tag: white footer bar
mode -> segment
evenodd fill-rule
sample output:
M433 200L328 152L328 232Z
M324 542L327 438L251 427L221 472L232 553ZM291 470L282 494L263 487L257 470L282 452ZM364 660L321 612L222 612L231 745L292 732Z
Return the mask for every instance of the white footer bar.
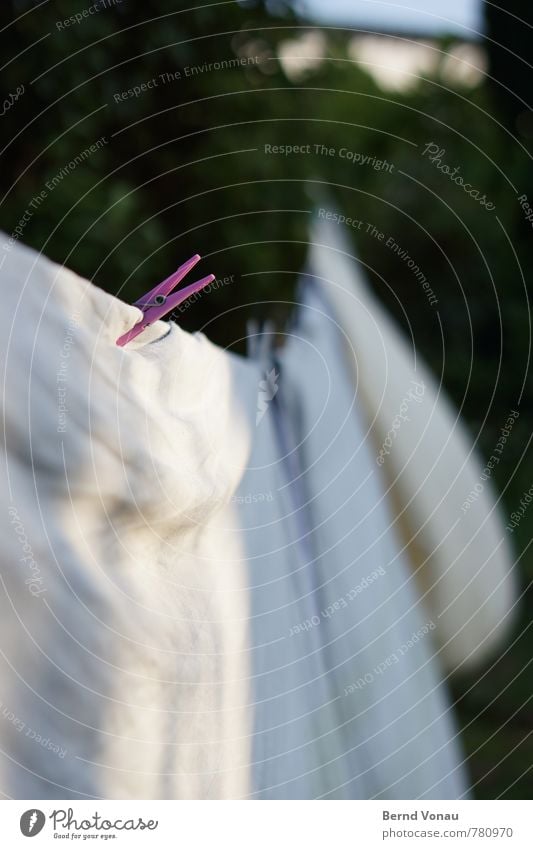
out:
M221 845L233 849L321 849L371 849L375 847L436 847L507 847L511 849L533 849L533 829L530 821L531 803L527 801L390 801L317 802L313 801L83 801L9 801L0 802L0 821L1 845L9 848L23 846L45 847L76 843L80 845L128 847L181 847L207 849ZM35 836L35 844L27 842Z

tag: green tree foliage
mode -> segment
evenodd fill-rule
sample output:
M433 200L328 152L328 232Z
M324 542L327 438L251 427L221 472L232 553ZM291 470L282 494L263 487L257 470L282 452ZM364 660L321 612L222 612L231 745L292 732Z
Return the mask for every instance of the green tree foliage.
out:
M276 44L292 22L288 12L271 19L260 4L237 5L233 0L187 11L169 11L169 4L161 1L113 4L64 27L61 22L89 8L88 1L47 4L26 15L24 4L6 1L0 11L6 57L12 60L4 69L4 91L13 93L22 83L27 91L3 117L2 190L2 225L10 233L34 196L78 155L103 136L108 142L52 190L24 230L23 239L129 301L191 254L199 251L208 260L203 267L222 277L238 272L239 290L220 289L212 309L207 298L199 309L203 322L226 308L271 295L266 276L245 277L270 268L300 267L304 254L303 247L294 259L294 247L282 241L299 227L288 215L271 211L292 204L276 181L285 174L278 161L256 154L267 131L275 140L283 134L283 122L294 114L296 99L288 97L288 83L276 58ZM235 321L243 322L243 314L212 332L223 341L233 340ZM128 96L127 91L137 86L141 93Z

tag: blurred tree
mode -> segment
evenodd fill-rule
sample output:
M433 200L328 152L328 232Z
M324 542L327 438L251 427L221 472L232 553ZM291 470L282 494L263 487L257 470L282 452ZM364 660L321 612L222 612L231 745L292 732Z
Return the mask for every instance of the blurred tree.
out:
M274 181L285 176L279 159L258 154L265 139L279 142L284 121L294 114L294 95L276 57L276 42L285 35L294 19L284 4L278 2L276 19L266 14L264 2L239 4L232 1L186 11L170 11L164 0L151 0L142 4L111 2L96 13L87 14L88 2L65 0L40 7L30 14L30 4L6 0L0 10L7 64L3 80L6 93L25 85L25 93L2 118L5 143L1 157L2 222L10 233L35 194L46 190L46 199L24 229L23 239L129 301L195 251L209 258L203 267L215 270L219 278L234 274L239 287L218 289L216 305L204 298L199 313L205 322L227 307L272 295L268 275L245 276L272 269L298 269L305 253L284 241L289 237L304 239L307 231L289 210L301 206L301 193L293 184L288 192ZM234 324L244 325L243 314L212 331L224 343L235 339ZM103 136L105 143L71 171L72 161ZM46 189L46 182L66 171L52 192ZM300 169L297 162L290 176L296 177Z
M497 106L511 128L528 139L533 139L533 125L531 73L533 66L533 6L520 0L508 0L504 5L485 3L485 10L487 29L487 46L489 58L489 69L492 79L491 85Z

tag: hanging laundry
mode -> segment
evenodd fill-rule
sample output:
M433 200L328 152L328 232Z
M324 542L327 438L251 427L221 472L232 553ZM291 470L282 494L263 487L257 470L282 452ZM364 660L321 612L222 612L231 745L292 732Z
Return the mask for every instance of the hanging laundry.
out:
M469 790L444 677L459 664L476 661L503 638L515 598L506 549L487 559L485 549L461 562L461 544L481 527L498 536L499 521L489 494L477 522L454 536L447 501L436 498L447 473L438 463L427 508L417 489L435 458L426 447L418 460L412 444L418 430L395 445L395 462L418 467L398 480L393 501L386 470L376 462L376 442L395 406L398 387L382 379L374 338L360 327L371 308L395 357L394 368L413 375L399 337L359 282L344 248L325 232L315 235L294 318L281 349L268 344L269 331L261 333L254 359L239 358L212 345L205 337L156 320L122 348L115 343L140 321L138 311L23 246L13 245L0 256L4 297L0 338L4 393L2 520L0 788L13 798L460 798ZM449 409L434 398L431 377L417 370L433 413L416 403L416 429L448 424ZM405 543L397 506L399 492L412 530L419 532L432 557L421 566ZM463 435L446 462L463 458ZM476 461L466 458L467 476L477 474Z

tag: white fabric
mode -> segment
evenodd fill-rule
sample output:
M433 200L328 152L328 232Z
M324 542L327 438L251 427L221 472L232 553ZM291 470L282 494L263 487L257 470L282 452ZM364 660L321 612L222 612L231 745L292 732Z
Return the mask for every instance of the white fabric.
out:
M254 794L260 798L456 798L467 793L449 702L440 682L440 668L431 635L436 626L421 605L405 558L401 553L379 471L354 402L354 392L340 343L341 335L325 296L316 284L303 287L298 319L274 365L278 374L278 390L258 425L249 466L239 488L251 584L255 722L254 759Z
M4 398L2 520L0 790L13 797L196 798L456 798L467 790L433 636L434 607L422 607L397 534L382 477L360 415L329 281L305 285L296 325L276 363L248 362L220 350L203 338L160 323L123 350L114 341L138 318L138 311L17 244L0 257L3 296L0 337ZM346 310L344 333L353 318Z
M370 290L340 226L317 217L312 229L309 267L319 286L326 290L345 342L345 355L358 392L357 399L373 438L376 458L399 414L404 400L415 383L424 385L422 403L408 403L408 422L395 429L389 453L384 456L383 468L390 485L388 495L397 525L403 532L421 591L435 619L443 663L451 670L470 668L487 660L507 635L516 615L517 580L510 548L490 479L480 486L483 469L460 417L411 344L404 338ZM475 487L479 497L466 514L460 508Z
M10 796L26 798L71 797L239 798L249 791L249 752L247 696L247 608L238 556L221 571L218 558L217 513L227 508L247 457L249 431L239 401L239 388L246 385L247 364L215 348L203 336L191 336L161 322L142 341L120 350L114 340L137 320L139 313L70 272L17 245L3 255L0 341L4 399L2 518L0 647L2 651L0 707L1 790ZM63 422L59 402L68 409Z

